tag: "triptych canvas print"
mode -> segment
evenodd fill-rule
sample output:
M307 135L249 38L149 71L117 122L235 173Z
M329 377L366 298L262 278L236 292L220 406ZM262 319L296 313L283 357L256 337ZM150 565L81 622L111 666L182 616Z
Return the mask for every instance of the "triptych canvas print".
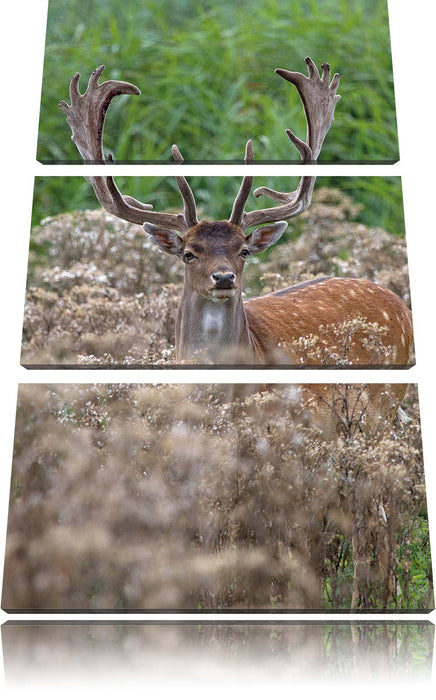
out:
M305 613L430 613L434 600L418 385L407 376L417 363L400 171L346 171L349 165L393 165L399 158L387 0L241 2L49 0L27 274L20 363L31 374L18 390L1 608L10 615L171 613L172 625L40 625L14 619L2 627L6 675L16 681L18 665L32 647L55 645L74 665L97 638L113 656L128 648L136 655L168 647L176 655L242 661L247 671L258 657L288 677L298 677L304 657L324 675L329 662L359 671L369 650L400 668L406 655L415 655L417 672L429 675L434 629L426 622L312 626L304 620ZM210 613L274 614L274 622L211 624ZM180 612L205 616L201 627L176 623ZM301 614L298 625L287 625L280 615ZM105 377L113 369L121 370L119 383ZM343 381L331 381L331 370L343 370ZM308 370L309 380L296 379L294 370Z

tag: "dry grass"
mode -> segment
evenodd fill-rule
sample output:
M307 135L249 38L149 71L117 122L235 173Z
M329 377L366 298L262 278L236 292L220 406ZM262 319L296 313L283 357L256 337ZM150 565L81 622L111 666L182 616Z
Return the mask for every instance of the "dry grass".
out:
M426 528L426 504L416 388L410 388L406 405L413 422L406 426L396 422L391 432L373 439L344 433L331 443L323 442L300 407L298 389L290 384L238 398L232 386L210 385L22 385L19 392L3 600L5 609L71 609L75 610L348 609L351 603L352 575L351 534L364 523L371 563L364 589L369 609L424 609L432 604L430 556ZM390 574L399 584L390 596L376 563L381 540L390 542ZM333 386L332 402L350 387Z

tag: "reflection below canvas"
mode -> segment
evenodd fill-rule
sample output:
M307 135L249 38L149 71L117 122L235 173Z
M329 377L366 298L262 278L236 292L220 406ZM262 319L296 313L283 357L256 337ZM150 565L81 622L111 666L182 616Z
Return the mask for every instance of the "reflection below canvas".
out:
M2 628L5 674L8 687L38 687L62 683L66 686L101 681L109 686L111 682L157 683L165 679L166 683L181 682L201 683L206 679L211 682L232 678L242 681L279 684L288 681L334 682L363 680L368 681L403 683L429 680L431 673L434 627L428 622L352 623L288 623L284 622L262 623L202 623L61 623L6 623Z

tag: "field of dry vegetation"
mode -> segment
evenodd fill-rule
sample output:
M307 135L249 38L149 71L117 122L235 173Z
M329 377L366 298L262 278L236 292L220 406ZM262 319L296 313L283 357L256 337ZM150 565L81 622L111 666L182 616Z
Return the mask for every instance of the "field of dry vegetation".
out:
M328 443L318 432L312 413L303 412L298 387L274 384L271 388L218 385L25 385L19 390L2 607L11 610L350 610L353 587L353 558L359 562L359 595L356 605L360 610L425 610L432 606L433 594L417 389L411 385L403 403L411 422L396 421L382 434L367 434L366 386L331 385L323 391L324 406L335 420ZM182 287L183 265L153 247L139 226L132 226L101 211L75 211L46 220L32 232L21 360L27 365L148 366L173 364L175 314ZM318 276L365 277L389 287L410 306L405 240L355 221L358 206L339 190L319 188L312 205L281 245L247 263L244 286L249 297ZM389 394L389 384L379 390Z
M176 311L182 288L183 266L180 260L164 254L151 244L140 226L128 224L100 210L88 210L62 214L46 220L32 231L23 332L22 363L29 366L46 365L128 366L171 365L174 361L174 330ZM354 221L360 206L339 190L318 188L310 209L299 218L297 229L299 237L287 235L285 242L276 245L265 255L249 257L244 275L246 296L255 296L319 276L362 277L380 283L393 291L410 306L406 245L404 239Z
M291 385L275 385L271 390L238 396L233 385L47 385L21 385L19 393L2 606L8 610L304 610L341 610L350 608L353 572L351 537L355 530L363 527L369 564L361 609L424 610L432 605L431 570L417 393L410 385L404 405L412 421L405 426L396 421L391 433L373 440L343 432L334 442L324 443L299 408L297 389ZM391 594L376 562L383 543L388 543L390 580L396 581ZM333 385L331 401L350 396L347 386Z

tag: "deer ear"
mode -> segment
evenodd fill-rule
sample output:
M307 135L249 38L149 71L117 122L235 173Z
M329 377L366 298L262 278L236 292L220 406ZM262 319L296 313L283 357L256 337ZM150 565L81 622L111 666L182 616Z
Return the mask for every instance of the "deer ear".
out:
M262 252L272 245L277 242L287 228L287 221L281 221L273 223L254 229L246 238L246 243L247 247L251 253L258 253Z
M183 248L181 236L175 231L168 229L146 222L143 225L144 230L149 234L152 242L165 252L171 254L181 256Z

